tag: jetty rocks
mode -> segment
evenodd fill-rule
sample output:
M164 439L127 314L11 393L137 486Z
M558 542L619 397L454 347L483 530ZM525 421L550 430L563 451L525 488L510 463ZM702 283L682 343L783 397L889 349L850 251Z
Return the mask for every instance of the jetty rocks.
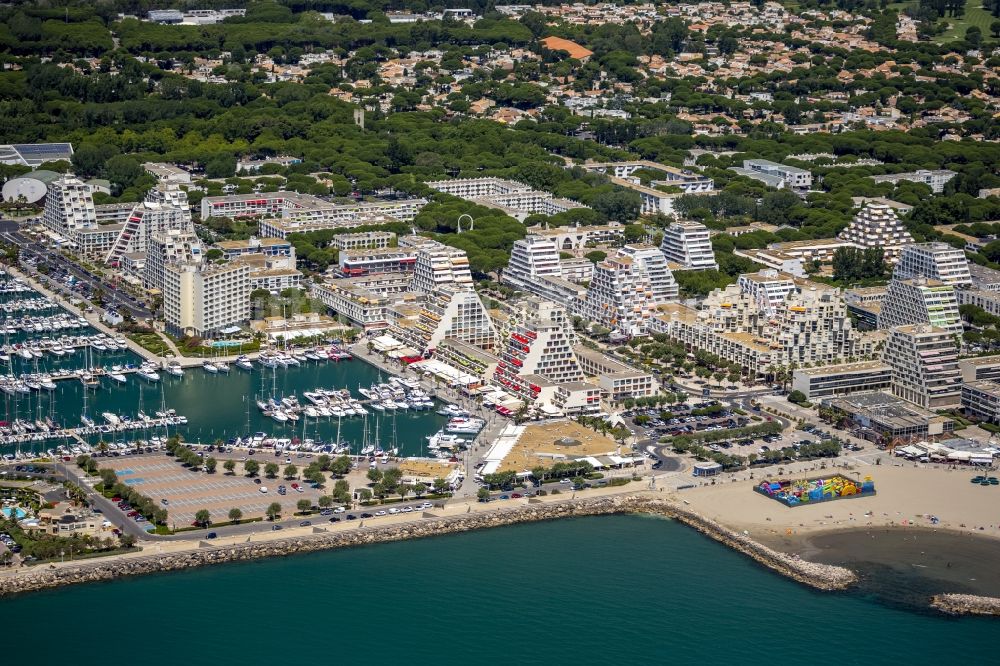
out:
M411 522L337 529L314 528L313 534L229 545L216 545L212 542L201 542L200 547L171 554L126 556L86 560L72 566L46 568L42 565L0 578L0 597L72 584L112 580L124 577L180 570L220 563L244 561L325 550L421 538L524 523L586 516L620 514L652 514L676 520L746 555L764 566L801 583L822 590L841 590L858 581L854 572L841 567L807 562L776 551L756 542L747 535L738 533L680 506L673 500L637 495L616 495L554 502L534 500L526 504L448 517L436 517L430 512ZM155 545L145 545L146 552L155 549Z
M931 606L944 613L952 615L981 615L1000 616L1000 598L961 594L942 594L933 596Z

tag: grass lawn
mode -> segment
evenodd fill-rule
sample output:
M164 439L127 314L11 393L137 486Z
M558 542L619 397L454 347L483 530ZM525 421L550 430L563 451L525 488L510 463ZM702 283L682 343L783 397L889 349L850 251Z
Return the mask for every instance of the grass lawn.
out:
M967 0L964 14L960 19L943 19L949 23L948 29L935 40L939 42L948 41L964 37L966 29L974 25L980 27L984 39L989 39L991 35L990 28L991 23L998 19L992 16L987 10L983 9L981 0Z
M130 334L127 337L148 351L159 356L164 356L172 351L158 334L152 331L152 333Z

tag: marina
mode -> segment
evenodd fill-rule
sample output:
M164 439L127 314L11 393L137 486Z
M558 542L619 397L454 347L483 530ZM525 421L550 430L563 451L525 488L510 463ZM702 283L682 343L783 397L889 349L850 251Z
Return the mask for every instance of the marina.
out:
M4 335L0 352L0 452L7 460L32 458L40 454L72 455L74 450L114 442L108 453L150 449L174 433L186 441L250 447L351 453L363 455L440 456L428 439L446 428L450 414L412 378L390 378L336 344L311 348L267 351L254 358L244 354L233 359L180 359L158 364L144 359L129 349L126 339L82 325L73 332L24 330ZM47 321L81 321L17 280L2 276L0 290L0 329L6 330L23 321L24 309L49 313Z

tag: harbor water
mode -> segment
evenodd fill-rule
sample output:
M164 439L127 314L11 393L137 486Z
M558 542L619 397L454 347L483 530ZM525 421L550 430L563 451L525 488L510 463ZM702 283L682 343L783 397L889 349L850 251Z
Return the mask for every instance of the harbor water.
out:
M463 666L488 660L522 664L730 664L794 660L905 664L996 663L988 645L998 629L995 619L955 618L879 604L874 598L854 593L819 593L780 577L710 539L669 520L637 516L567 519L429 539L228 565L54 590L0 601L5 627L12 637L5 654L12 664L37 656L63 622L77 622L91 648L72 650L75 664L106 663L109 653L94 646L111 640L115 654L132 654L147 666L189 664L338 663L428 663ZM102 616L118 625L109 635ZM131 626L130 617L141 618L142 627Z
M428 456L427 437L441 429L448 420L432 410L397 409L380 412L370 409L367 418L359 416L310 418L303 413L297 421L278 422L258 410L257 401L295 396L303 406L309 404L302 394L317 388L350 390L355 399L365 400L358 390L389 379L388 375L358 359L335 361L303 361L301 365L271 368L254 363L251 372L232 365L228 373L211 374L200 367L188 368L181 378L161 370L158 381L149 381L134 373L126 374L124 383L105 375L99 377L99 388L87 390L78 378L57 380L55 390L0 391L0 420L6 423L46 421L64 428L79 428L85 415L99 425L105 423L104 412L137 420L141 411L150 417L170 409L187 418L187 425L147 428L83 436L92 445L101 440L128 442L179 433L187 441L207 443L263 433L268 437L335 442L339 431L341 442L350 444L356 454L365 440L388 450L398 448L401 456ZM49 375L56 378L84 369L98 370L141 365L142 359L131 351L106 351L84 343L73 352L56 355L44 350L64 336L89 338L100 333L89 326L56 331L45 329L51 316L60 321L75 318L58 307L19 309L15 305L41 298L38 293L18 285L8 278L0 278L0 327L14 331L3 335L8 358L0 373L16 379L29 375ZM0 445L0 454L39 452L74 442L68 437ZM37 318L43 330L26 332L19 329L25 318ZM43 350L39 355L26 359L17 352L22 346Z

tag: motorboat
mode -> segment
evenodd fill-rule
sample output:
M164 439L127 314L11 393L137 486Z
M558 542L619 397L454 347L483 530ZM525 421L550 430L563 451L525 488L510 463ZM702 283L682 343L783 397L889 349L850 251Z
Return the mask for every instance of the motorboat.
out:
M119 371L110 371L107 376L112 380L118 383L124 384L128 381L126 375Z
M184 371L180 364L176 362L171 362L166 366L165 371L169 374L177 377L181 377L184 375Z
M241 356L235 361L235 365L239 368L248 371L252 371L253 367L252 362L246 357Z
M211 374L218 374L219 369L215 363L205 360L202 365L204 370Z
M142 367L138 369L137 374L144 379L151 382L155 382L160 380L159 374L154 370L150 368L146 367Z
M215 363L215 364L218 371L222 373L226 373L230 372L230 367L227 362L219 361Z

